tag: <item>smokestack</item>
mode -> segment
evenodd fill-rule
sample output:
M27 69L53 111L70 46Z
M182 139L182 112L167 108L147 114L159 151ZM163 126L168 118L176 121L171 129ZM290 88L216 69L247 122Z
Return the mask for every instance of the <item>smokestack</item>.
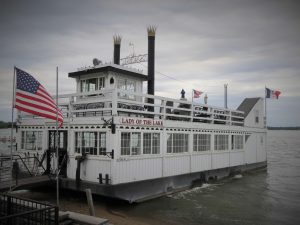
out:
M153 95L154 95L155 89L155 79L154 75L155 71L155 39L156 27L154 26L150 26L147 28L148 34L148 94Z
M113 36L114 44L114 58L113 63L116 64L120 65L120 48L121 40L121 36L117 35L115 35Z

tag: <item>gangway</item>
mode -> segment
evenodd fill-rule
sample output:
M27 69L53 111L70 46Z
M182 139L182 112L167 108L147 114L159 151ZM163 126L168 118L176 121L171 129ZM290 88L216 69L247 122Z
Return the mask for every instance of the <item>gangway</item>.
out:
M15 155L11 156L5 155L7 156L0 156L0 191L5 191L9 189L16 190L22 188L29 188L43 185L47 184L51 182L51 176L47 173L45 167L44 169L43 163L37 156L33 156L25 155L23 158L19 155Z

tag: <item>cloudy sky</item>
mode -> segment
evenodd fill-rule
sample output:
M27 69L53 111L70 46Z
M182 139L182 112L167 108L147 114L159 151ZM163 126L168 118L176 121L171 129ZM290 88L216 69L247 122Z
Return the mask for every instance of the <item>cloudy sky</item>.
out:
M119 33L122 37L121 58L131 54L134 49L128 44L133 42L135 54L147 53L147 37L146 26L157 25L156 46L156 91L157 95L179 98L181 89L185 89L190 99L192 89L204 91L208 96L208 102L212 105L223 106L223 85L228 83L228 106L235 109L245 97L264 97L264 86L281 90L282 94L279 100L268 100L268 126L300 126L300 24L299 1L277 0L239 0L183 1L175 0L145 1L141 0L131 1L127 0L119 1L66 0L62 1L36 0L1 0L0 19L0 120L9 121L12 93L13 65L33 74L53 95L55 91L56 66L59 66L59 93L70 93L75 91L75 82L67 76L69 72L76 71L79 67L92 65L92 58L98 58L107 63L112 60L113 46L112 36ZM203 98L198 101L203 103Z

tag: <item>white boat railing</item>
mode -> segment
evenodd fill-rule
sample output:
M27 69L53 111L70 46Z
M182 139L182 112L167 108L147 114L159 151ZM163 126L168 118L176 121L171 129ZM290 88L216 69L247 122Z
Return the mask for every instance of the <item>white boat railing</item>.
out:
M244 125L244 112L225 108L218 107L187 101L145 94L125 91L118 89L105 89L99 91L60 95L58 103L63 112L64 116L67 118L103 116L113 116L141 117L168 120L183 121L192 122L196 122L227 125L242 126ZM22 113L22 118L28 118L28 115Z

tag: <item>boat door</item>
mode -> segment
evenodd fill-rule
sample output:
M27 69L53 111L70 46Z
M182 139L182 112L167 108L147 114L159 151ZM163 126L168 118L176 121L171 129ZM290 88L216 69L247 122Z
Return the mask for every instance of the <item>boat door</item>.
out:
M67 157L68 136L68 131L63 130L59 130L58 133L58 143L56 143L56 137L55 139L56 134L56 130L49 130L49 133L48 148L51 153L56 153L56 146L58 145L59 162L60 174L61 175L66 175Z

